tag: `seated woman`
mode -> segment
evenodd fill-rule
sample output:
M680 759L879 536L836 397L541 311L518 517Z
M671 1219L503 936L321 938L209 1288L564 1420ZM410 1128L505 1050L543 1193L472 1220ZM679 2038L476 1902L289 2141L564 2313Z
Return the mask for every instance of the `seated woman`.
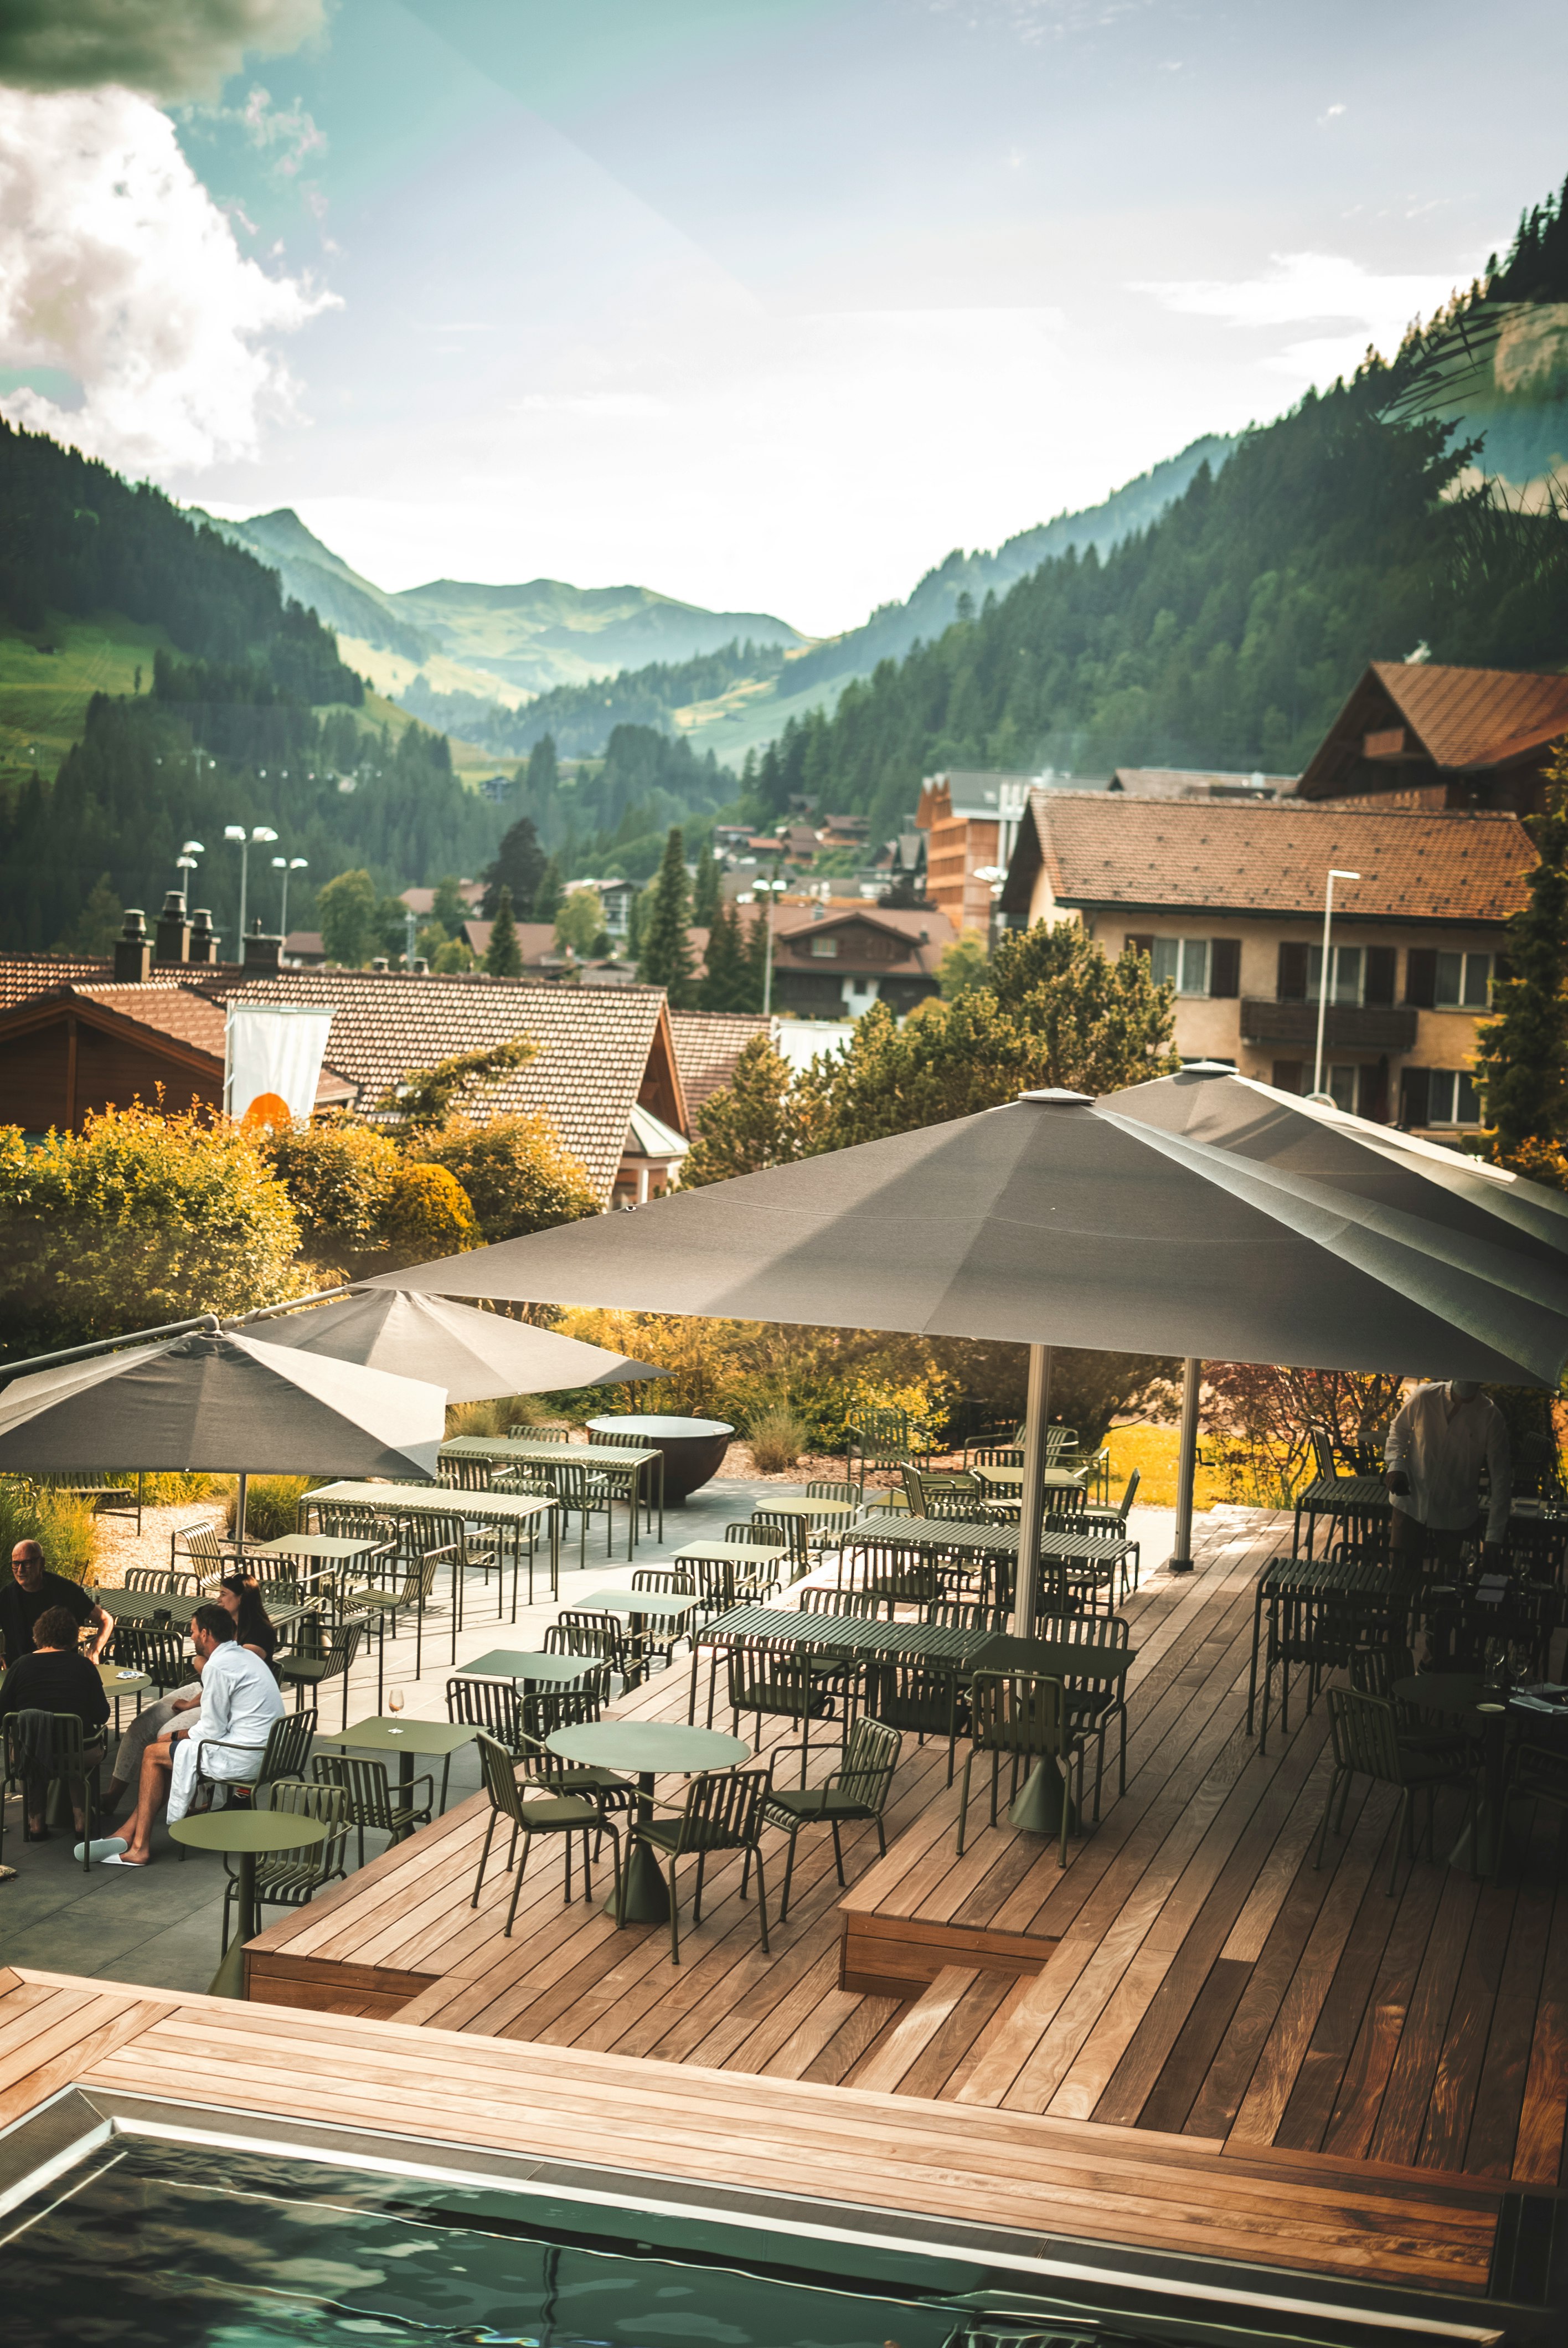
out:
M77 1651L77 1623L63 1606L41 1612L33 1626L34 1650L10 1665L0 1686L0 1723L25 1711L76 1715L83 1724L86 1766L94 1770L102 1759L109 1705L97 1669ZM27 1818L26 1839L31 1843L50 1839L44 1818L49 1779L23 1765ZM78 1833L84 1826L85 1785L73 1778L70 1792Z
M138 1784L142 1760L149 1746L169 1730L180 1714L196 1710L200 1704L200 1661L191 1682L138 1712L122 1735L116 1750L113 1774L104 1792L103 1817L111 1818L129 1789ZM266 1612L257 1583L251 1576L236 1573L224 1577L218 1591L218 1601L235 1620L235 1634L240 1644L271 1666L279 1636Z

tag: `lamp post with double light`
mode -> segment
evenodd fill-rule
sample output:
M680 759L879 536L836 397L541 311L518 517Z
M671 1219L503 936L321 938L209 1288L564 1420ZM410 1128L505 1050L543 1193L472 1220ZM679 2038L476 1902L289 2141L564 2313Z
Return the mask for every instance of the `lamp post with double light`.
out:
M273 829L264 826L253 826L249 831L241 825L230 825L225 828L225 839L240 845L241 859L241 870L239 903L240 955L243 957L248 891L248 853L250 844L274 844L279 836Z
M178 873L182 876L188 873L194 873L197 870L196 858L206 852L202 842L189 838L182 844L181 850L176 861ZM177 880L176 888L185 893L186 885L181 878Z
M1362 877L1359 872L1331 868L1327 877L1321 966L1320 970L1313 1091L1310 1097L1317 1105L1337 1106L1322 1087L1327 1010L1331 973L1331 934L1334 884L1337 880L1358 880Z
M280 922L280 935L285 943L288 936L287 911L289 876L291 872L308 869L308 860L301 857L287 859L280 856L271 859L272 869L279 870L282 876L281 889L282 894Z

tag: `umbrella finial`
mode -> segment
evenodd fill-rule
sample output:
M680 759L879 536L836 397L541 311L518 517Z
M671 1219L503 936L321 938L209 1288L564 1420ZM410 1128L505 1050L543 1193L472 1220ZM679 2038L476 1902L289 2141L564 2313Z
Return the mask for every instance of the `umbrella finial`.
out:
M1052 1087L1024 1092L1017 1097L1020 1103L1025 1102L1054 1107L1093 1106L1093 1097L1071 1089Z

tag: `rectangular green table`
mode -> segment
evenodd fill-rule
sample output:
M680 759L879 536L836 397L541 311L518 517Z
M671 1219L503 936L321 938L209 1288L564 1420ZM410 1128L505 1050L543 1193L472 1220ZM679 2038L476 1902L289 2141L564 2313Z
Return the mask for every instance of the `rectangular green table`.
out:
M493 1650L458 1668L456 1675L509 1679L528 1685L569 1685L597 1667L592 1657L538 1652Z
M533 1603L534 1540L543 1519L548 1529L551 1597L559 1596L559 1512L555 1501L537 1497L461 1491L450 1487L343 1480L310 1492L301 1505L309 1511L338 1506L372 1509L401 1520L487 1523L510 1535L512 1549L512 1621L516 1622L519 1558L525 1533L528 1542L528 1603ZM455 1570L452 1612L452 1664L455 1669L456 1639L463 1619L465 1575L460 1566ZM500 1568L497 1622L504 1603L505 1567Z
M474 1738L477 1730L469 1724L377 1716L357 1722L340 1733L318 1735L314 1744L398 1758L398 1788L405 1806L413 1791L415 1757L444 1757L440 1811L446 1807L451 1755ZM414 1830L407 1827L392 1836L395 1842L406 1838Z
M551 1467L582 1468L621 1485L629 1513L628 1560L634 1555L637 1528L637 1508L646 1468L651 1501L656 1474L661 1536L663 1529L663 1452L654 1447L611 1445L550 1443L526 1438L466 1437L454 1438L441 1447L443 1459L479 1459L497 1464L528 1465L547 1475ZM612 1536L607 1540L607 1550L612 1544Z

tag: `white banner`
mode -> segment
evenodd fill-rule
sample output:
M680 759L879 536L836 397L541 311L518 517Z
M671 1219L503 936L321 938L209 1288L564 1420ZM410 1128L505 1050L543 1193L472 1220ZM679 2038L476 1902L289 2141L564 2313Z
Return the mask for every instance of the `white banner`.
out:
M240 1122L251 1111L275 1123L308 1118L313 1109L333 1012L306 1006L231 1004L228 1010L226 1053L226 1104L231 1117Z

